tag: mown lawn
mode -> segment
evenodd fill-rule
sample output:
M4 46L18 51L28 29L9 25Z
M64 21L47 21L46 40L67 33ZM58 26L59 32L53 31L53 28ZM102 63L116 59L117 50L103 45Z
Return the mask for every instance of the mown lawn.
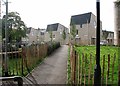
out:
M100 60L101 70L101 74L102 76L103 66L103 57L105 54L105 66L104 71L105 69L104 76L104 84L106 82L106 78L108 65L108 55L110 55L110 70L108 82L110 85L112 81L111 77L112 79L112 70L113 72L112 68L113 64L113 59L115 59L114 66L114 71L113 76L114 74L113 78L114 78L113 84L117 84L118 82L118 53L119 55L118 51L118 47L112 46L101 46L100 49ZM78 54L79 52L79 56L82 57L83 52L85 56L86 55L87 55L86 62L87 60L86 68L85 69L87 70L85 70L87 74L89 72L89 68L88 67L90 63L90 59L89 58L91 53L92 57L92 72L91 70L92 74L94 74L94 70L96 58L95 53L96 55L96 47L94 46L78 46L80 47L75 47L75 49L77 52ZM70 72L69 66L68 67L68 79L70 76L69 74ZM68 65L69 65L70 65L69 62L70 59L68 57ZM82 63L81 59L80 61L80 65Z

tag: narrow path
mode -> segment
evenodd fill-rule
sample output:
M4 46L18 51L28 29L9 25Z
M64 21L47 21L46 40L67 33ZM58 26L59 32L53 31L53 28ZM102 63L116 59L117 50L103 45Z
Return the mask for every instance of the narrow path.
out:
M65 84L67 79L67 64L68 50L68 46L66 45L62 45L61 47L56 50L41 63L38 67L33 70L31 74L32 74L33 77L30 76L32 75L28 75L27 79L28 78L35 82L35 80L37 84ZM34 76L34 80L33 78Z

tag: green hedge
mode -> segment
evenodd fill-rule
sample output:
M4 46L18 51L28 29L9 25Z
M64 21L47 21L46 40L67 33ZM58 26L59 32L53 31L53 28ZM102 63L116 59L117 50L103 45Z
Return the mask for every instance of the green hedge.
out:
M60 42L48 42L47 44L48 46L47 55L49 55L56 49L60 47Z

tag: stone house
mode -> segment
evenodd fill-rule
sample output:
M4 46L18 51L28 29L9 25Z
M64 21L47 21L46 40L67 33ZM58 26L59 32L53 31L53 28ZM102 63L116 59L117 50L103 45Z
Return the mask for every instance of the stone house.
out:
M110 31L102 30L102 34L104 34L102 36L103 40L101 41L107 42L103 44L114 45L114 32Z
M78 44L85 45L95 45L96 43L96 27L97 19L95 15L91 12L82 14L78 15L75 15L71 16L70 27L71 29L73 24L77 30L77 38L79 38ZM102 22L99 23L101 23L100 27L101 25L100 32L100 38L102 41Z
M37 28L39 29L35 29L31 27L29 28L28 28L26 33L27 37L22 39L23 41L24 42L31 43L29 44L34 43L40 43L44 41L44 34L46 30L45 29L41 29Z
M54 41L59 42L62 44L68 43L69 38L68 34L69 36L69 29L63 25L59 23L53 23L55 24L51 24L47 25L47 27L45 35L45 42L52 41L50 40ZM63 31L65 31L66 38L65 39L64 41L62 34L63 36Z

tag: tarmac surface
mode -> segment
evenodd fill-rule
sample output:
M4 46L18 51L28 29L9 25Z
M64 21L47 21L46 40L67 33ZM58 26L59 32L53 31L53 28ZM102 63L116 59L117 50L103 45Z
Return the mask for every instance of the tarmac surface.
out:
M37 66L31 73L32 74L30 74L25 78L24 79L24 84L66 84L67 78L67 64L68 50L68 46L66 45L62 45L61 47L57 49L49 56L44 59L42 63Z

